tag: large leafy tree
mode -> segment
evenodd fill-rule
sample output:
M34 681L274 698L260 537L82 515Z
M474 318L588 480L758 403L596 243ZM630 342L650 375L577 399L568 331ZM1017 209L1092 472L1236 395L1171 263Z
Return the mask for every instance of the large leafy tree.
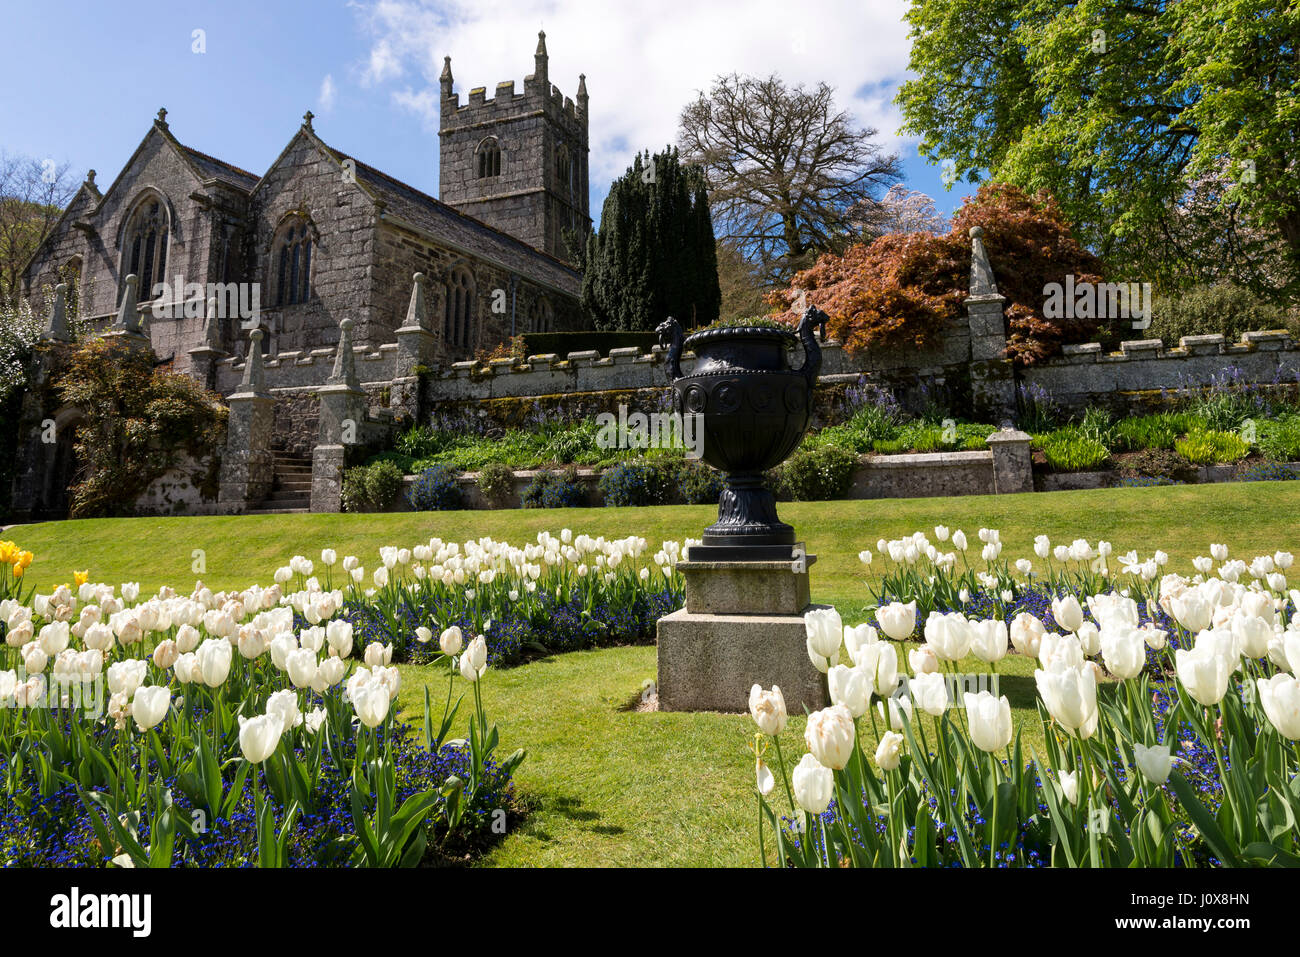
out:
M841 250L860 238L884 190L900 176L899 158L874 143L875 129L858 127L850 115L836 107L833 89L824 82L811 89L801 86L787 87L777 75L762 78L734 75L718 77L708 94L703 93L681 112L678 141L685 157L704 168L718 234L758 266L765 282L782 282L826 251Z
M1300 7L1281 0L914 0L908 14L913 40L911 67L916 74L898 93L907 131L922 136L921 152L937 161L951 161L957 175L976 182L983 174L1030 190L1049 189L1090 246L1133 277L1169 283L1204 280L1207 269L1237 270L1262 292L1293 299L1300 288L1300 165L1295 161L1300 115ZM1268 249L1286 261L1282 276L1241 268ZM1220 178L1207 207L1206 176ZM1237 240L1226 245L1219 240L1230 228Z
M895 232L850 248L842 255L826 254L811 268L796 275L790 287L770 295L770 303L786 311L781 317L794 322L804 304L816 305L829 315L828 331L854 353L873 348L916 348L933 344L959 316L968 291L971 256L970 229L980 226L1000 293L1007 298L1008 356L1024 366L1060 351L1061 343L1085 341L1107 331L1096 317L1054 318L1045 315L1045 285L1062 282L1068 273L1080 284L1100 282L1100 265L1095 256L1081 246L1054 200L1046 193L1030 196L1014 186L993 183L986 184L955 213L950 233L939 235L927 232Z
M625 174L613 183L603 206L600 227L587 238L582 303L600 330L650 330L671 314L688 326L709 324L718 318L720 298L715 240L703 176L698 169L681 164L676 150L670 147L660 154L639 154Z

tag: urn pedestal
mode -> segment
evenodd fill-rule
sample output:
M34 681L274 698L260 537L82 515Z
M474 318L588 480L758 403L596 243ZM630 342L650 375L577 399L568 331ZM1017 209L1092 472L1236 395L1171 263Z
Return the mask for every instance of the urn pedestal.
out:
M803 614L814 606L809 603L809 566L815 562L815 555L792 561L701 561L688 558L676 566L686 579L686 607L657 622L658 698L661 711L746 711L750 689L756 683L768 688L778 684L791 713L822 708L828 703L825 678L812 664L807 653ZM792 551L802 555L802 546L796 543Z

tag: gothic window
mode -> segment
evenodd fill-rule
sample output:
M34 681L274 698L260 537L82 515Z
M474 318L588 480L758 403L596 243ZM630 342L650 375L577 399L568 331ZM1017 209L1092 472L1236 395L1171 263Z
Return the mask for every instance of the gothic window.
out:
M570 156L566 145L561 144L557 150L556 163L556 173L557 181L561 189L572 190L572 166Z
M168 242L168 218L165 206L157 197L150 195L140 202L128 221L128 226L125 232L125 254L123 276L134 274L139 277L138 298L141 302L154 299L154 286L166 281Z
M479 146L477 152L477 178L481 179L500 176L501 171L501 152L498 142L495 137L487 137Z
M274 303L278 308L306 302L310 295L310 276L312 252L312 239L310 227L301 217L293 217L281 230L272 248L272 265L275 270L275 292Z
M81 256L74 256L58 270L58 282L66 284L65 302L69 316L78 314L79 306L79 297L81 285L82 261Z
M548 300L544 297L539 297L533 301L529 308L527 326L530 333L545 333L553 331L553 310Z
M449 280L445 305L444 328L444 337L448 345L454 348L467 348L471 341L471 318L473 314L474 298L474 282L467 269L458 267L452 270Z

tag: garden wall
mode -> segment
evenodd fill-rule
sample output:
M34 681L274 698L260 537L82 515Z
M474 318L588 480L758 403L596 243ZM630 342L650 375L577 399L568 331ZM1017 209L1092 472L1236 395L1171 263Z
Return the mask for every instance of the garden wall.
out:
M1210 386L1214 381L1230 377L1239 384L1268 385L1300 383L1300 348L1287 332L1247 332L1240 343L1226 343L1222 335L1181 337L1179 348L1165 349L1159 339L1122 342L1120 353L1104 353L1098 343L1065 346L1063 355L1020 372L1021 383L1045 390L1054 402L1066 410L1077 411L1089 405L1105 406L1117 414L1143 412L1165 392Z
M141 515L198 515L218 513L215 463L210 460L199 462L186 455L182 462L153 481L146 491L136 500L136 512Z

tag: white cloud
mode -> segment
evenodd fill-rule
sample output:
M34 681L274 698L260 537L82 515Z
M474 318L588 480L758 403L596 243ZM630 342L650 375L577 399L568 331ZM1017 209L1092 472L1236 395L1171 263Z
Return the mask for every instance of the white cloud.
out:
M779 74L789 85L826 82L835 87L838 106L851 112L859 124L877 128L879 141L892 150L912 141L897 135L901 120L891 98L905 71L910 47L903 18L907 0L748 0L659 0L644 4L596 2L589 0L354 0L369 38L368 60L361 70L362 81L387 90L393 102L420 115L431 128L438 127L438 78L448 54L462 103L471 88L484 86L492 96L496 83L512 79L521 92L523 75L532 73L537 30L546 29L550 79L568 98L575 95L580 72L586 75L590 98L591 180L596 190L623 171L640 148L656 150L675 140L679 111L719 74Z
M318 96L318 107L323 111L328 111L333 108L336 98L336 88L331 74L327 74L322 80Z

